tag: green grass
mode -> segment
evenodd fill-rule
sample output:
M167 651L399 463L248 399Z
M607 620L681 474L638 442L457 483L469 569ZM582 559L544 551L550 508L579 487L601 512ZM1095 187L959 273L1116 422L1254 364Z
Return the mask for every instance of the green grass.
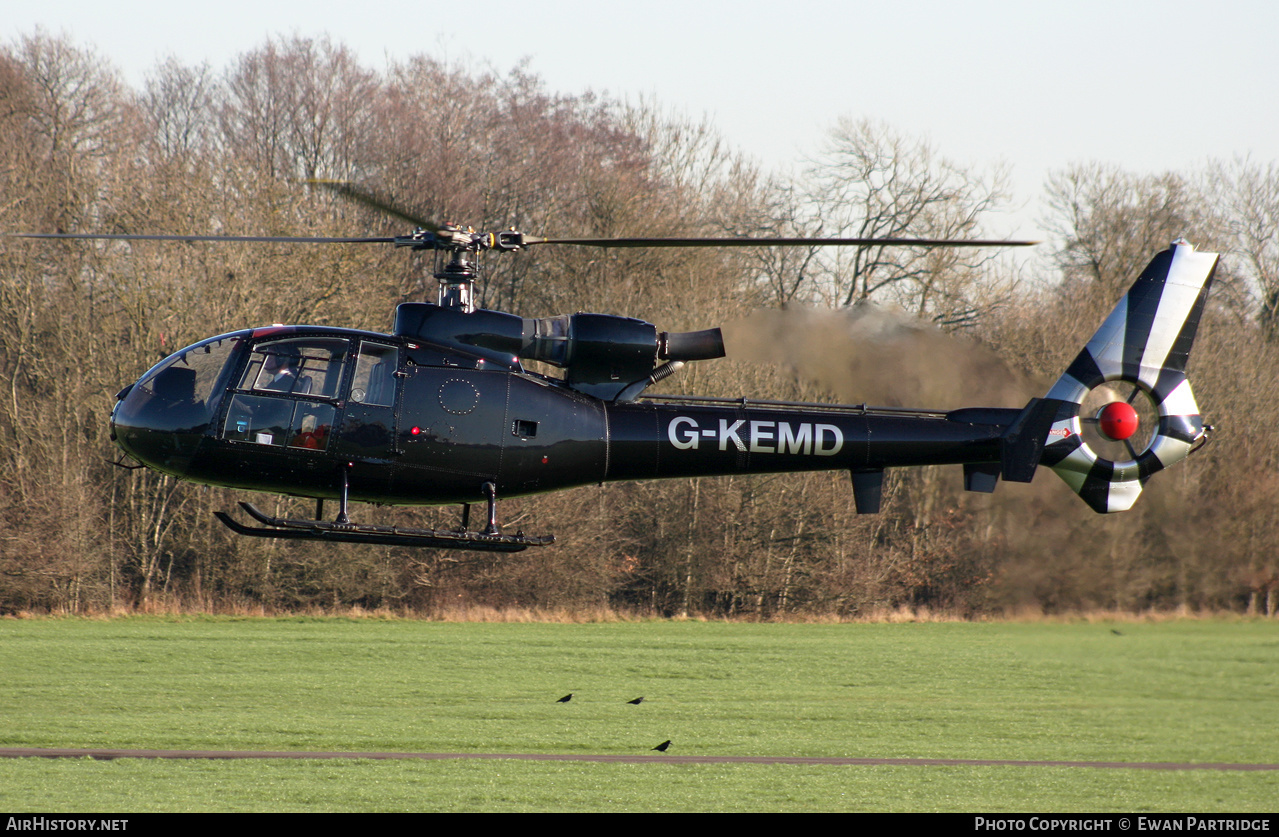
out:
M1149 762L1279 763L1279 726L1272 721L1279 681L1279 623L1259 621L1193 621L1123 624L1117 637L1108 624L980 623L777 625L713 623L470 624L344 619L131 619L105 620L0 620L0 746L253 750L642 754L669 737L672 755L887 757ZM1034 767L984 767L619 764L499 761L116 761L0 759L0 808L31 811L262 810L1029 810L1201 811L1272 810L1279 791L1277 772L1159 771Z

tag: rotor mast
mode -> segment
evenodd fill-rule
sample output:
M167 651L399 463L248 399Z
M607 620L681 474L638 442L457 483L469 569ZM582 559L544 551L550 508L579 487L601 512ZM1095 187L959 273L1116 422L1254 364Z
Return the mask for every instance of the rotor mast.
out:
M466 251L455 251L450 252L444 251L436 251L434 276L439 282L437 303L440 307L458 309L465 313L472 313L474 309L474 298L473 285L477 275L475 265L467 256Z
M471 228L463 229L453 225L444 225L434 229L419 227L408 236L396 237L393 241L396 246L405 246L415 250L432 249L435 254L433 275L439 283L437 303L440 307L456 309L470 314L475 310L473 285L478 276L475 254L483 250L513 251L523 249L524 236L514 229L495 233L477 233Z

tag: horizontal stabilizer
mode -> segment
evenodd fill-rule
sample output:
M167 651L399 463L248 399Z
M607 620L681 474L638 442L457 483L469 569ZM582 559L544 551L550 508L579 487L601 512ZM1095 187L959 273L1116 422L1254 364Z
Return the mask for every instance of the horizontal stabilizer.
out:
M1058 404L1046 399L1032 399L1001 438L1001 475L1007 482L1031 482L1041 458L1048 433L1058 414Z

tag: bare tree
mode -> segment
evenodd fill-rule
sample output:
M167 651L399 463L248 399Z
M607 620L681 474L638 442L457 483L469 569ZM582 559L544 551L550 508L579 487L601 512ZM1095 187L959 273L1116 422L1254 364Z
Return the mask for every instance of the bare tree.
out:
M1154 175L1138 175L1114 166L1095 162L1075 165L1051 174L1047 185L1049 214L1045 224L1064 242L1056 257L1068 281L1082 281L1101 290L1109 303L1118 298L1143 269L1153 253L1164 250L1172 240L1183 236L1205 249L1221 243L1208 203L1187 177L1173 172Z
M218 87L208 65L185 66L172 56L163 61L147 76L146 85L139 98L139 104L150 124L150 139L164 158L185 160L208 150L213 138L213 107Z
M831 236L870 238L980 238L983 217L1006 199L1005 174L999 167L989 172L966 169L940 156L927 140L912 140L875 121L843 119L830 131L824 151L811 163L806 180L808 224ZM819 254L824 275L813 290L831 303L846 307L860 300L893 301L914 315L944 323L966 323L976 316L971 290L996 253L957 249L919 251L900 247L864 246L830 251Z
M325 38L317 40L297 38L269 40L261 47L242 56L227 75L220 117L224 142L253 160L258 170L271 178L326 178L347 179L352 176L357 155L368 138L372 123L371 109L377 87L375 74L359 66L352 51Z
M19 39L12 53L25 79L25 120L32 152L41 162L53 202L46 207L47 224L56 229L71 231L96 200L100 167L119 139L127 108L116 72L90 52L39 32Z
M107 556L93 550L102 530L100 486L105 476L94 447L106 439L101 421L109 411L108 392L96 386L98 335L111 315L97 249L8 241L0 249L0 384L5 396L0 402L0 471L0 502L6 522L6 538L0 541L0 558L7 573L42 582L27 589L46 605L76 608L93 587ZM114 70L90 52L38 32L5 49L0 62L0 215L8 230L80 231L100 218L117 177L116 151L129 127L131 112Z
M1279 338L1279 244L1276 240L1276 232L1279 228L1279 165L1273 162L1264 164L1245 157L1228 162L1213 161L1202 176L1204 194L1221 195L1215 207L1228 249L1230 267L1240 278L1239 289L1252 297L1257 320L1268 340Z

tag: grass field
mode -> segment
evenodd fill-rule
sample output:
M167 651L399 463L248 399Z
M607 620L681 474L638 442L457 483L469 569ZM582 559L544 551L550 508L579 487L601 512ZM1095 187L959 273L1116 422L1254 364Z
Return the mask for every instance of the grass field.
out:
M153 618L0 620L0 747L602 754L647 754L656 743L672 739L671 755L884 757L1149 762L1279 763L1279 622L1258 620L1083 623L746 624L686 622L563 624L442 623L368 619ZM191 761L2 759L0 763L0 808L12 811L375 810L604 810L1273 811L1279 795L1279 772L1021 767L836 766L488 761Z

